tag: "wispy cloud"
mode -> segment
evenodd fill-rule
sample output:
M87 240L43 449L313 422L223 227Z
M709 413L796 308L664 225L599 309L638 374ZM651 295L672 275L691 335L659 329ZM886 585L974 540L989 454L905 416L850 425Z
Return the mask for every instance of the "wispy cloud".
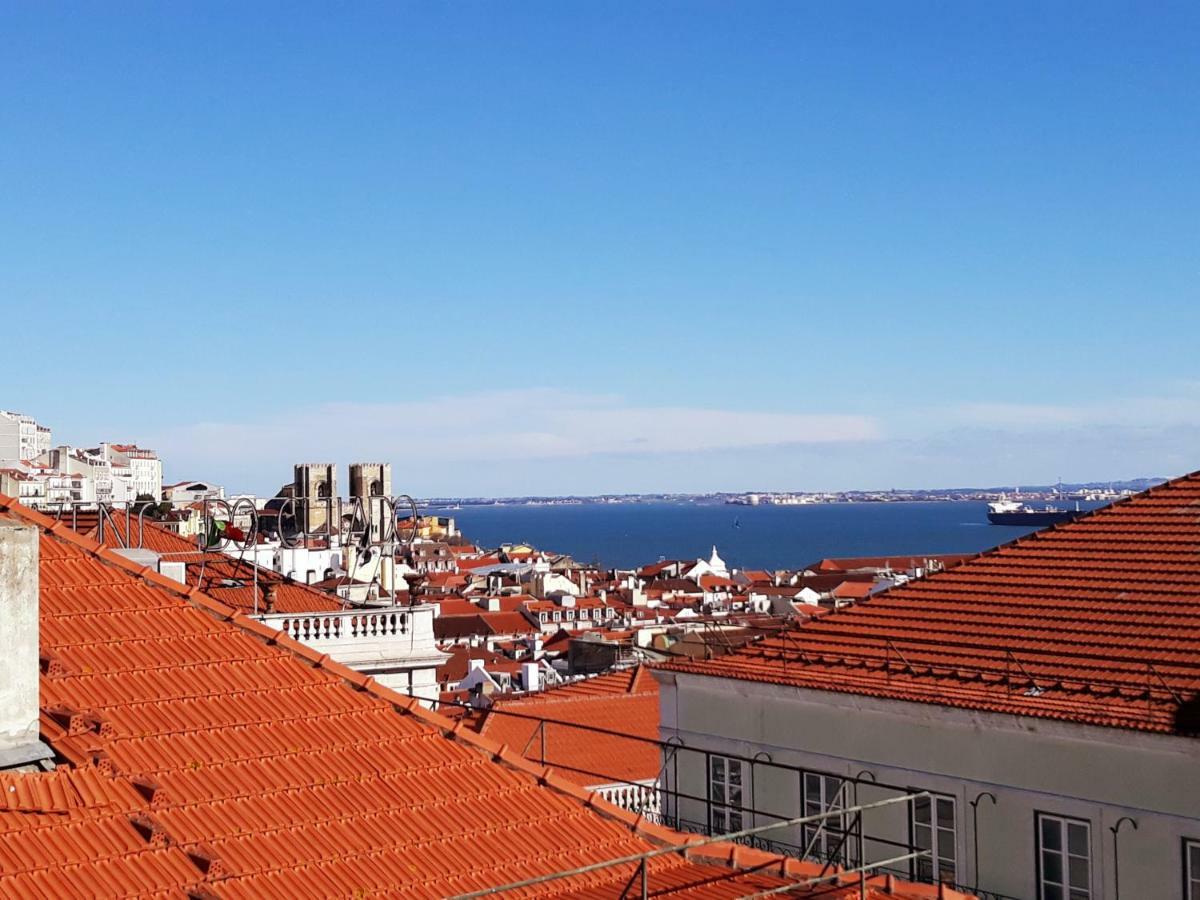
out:
M1073 404L1036 404L1013 402L983 402L958 405L946 411L947 424L970 425L993 428L1055 428L1089 426L1164 427L1200 424L1200 382L1174 382L1156 394L1113 397L1104 401Z
M876 420L858 415L757 412L681 406L655 407L630 404L617 397L535 389L452 396L397 403L338 403L295 409L250 422L208 422L167 430L151 439L176 466L204 469L311 459L346 461L349 457L411 462L431 460L499 463L516 460L563 459L620 454L652 455L796 444L867 441L881 437Z

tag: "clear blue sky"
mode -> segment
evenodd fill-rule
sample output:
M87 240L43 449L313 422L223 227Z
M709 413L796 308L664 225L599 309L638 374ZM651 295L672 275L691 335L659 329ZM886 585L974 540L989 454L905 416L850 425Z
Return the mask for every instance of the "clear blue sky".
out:
M169 477L208 477L260 492L278 486L297 457L392 459L398 487L425 494L917 486L1169 474L1200 468L1200 11L1198 3L826 3L18 4L0 4L0 298L8 327L1 406L37 414L64 440L135 439L164 451Z

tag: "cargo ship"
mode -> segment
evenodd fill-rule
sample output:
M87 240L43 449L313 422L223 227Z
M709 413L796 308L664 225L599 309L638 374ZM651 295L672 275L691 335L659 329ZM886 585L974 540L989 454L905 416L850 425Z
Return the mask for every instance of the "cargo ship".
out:
M1068 521L1080 514L1077 503L1075 510L1062 509L1055 506L1047 506L1039 509L1026 506L1021 502L1005 499L988 503L988 519L991 524L999 525L1029 527L1040 527Z

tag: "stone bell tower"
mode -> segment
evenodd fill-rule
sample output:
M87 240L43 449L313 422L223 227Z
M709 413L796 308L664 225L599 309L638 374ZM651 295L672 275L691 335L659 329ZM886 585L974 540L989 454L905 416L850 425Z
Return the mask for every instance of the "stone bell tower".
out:
M305 531L310 534L337 528L336 518L338 514L336 468L332 463L306 463L294 465L294 486L297 499L298 518L304 525Z

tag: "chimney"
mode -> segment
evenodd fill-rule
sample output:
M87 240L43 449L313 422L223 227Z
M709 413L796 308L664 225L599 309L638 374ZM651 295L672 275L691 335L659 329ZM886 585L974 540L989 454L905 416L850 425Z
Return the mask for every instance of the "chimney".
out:
M275 609L277 586L275 583L267 583L264 588L264 612L268 614L274 613Z
M15 518L0 517L0 770L26 766L52 755L39 738L39 530Z
M521 668L522 680L523 686L526 691L536 691L540 689L540 675L539 666L535 663L522 663Z

